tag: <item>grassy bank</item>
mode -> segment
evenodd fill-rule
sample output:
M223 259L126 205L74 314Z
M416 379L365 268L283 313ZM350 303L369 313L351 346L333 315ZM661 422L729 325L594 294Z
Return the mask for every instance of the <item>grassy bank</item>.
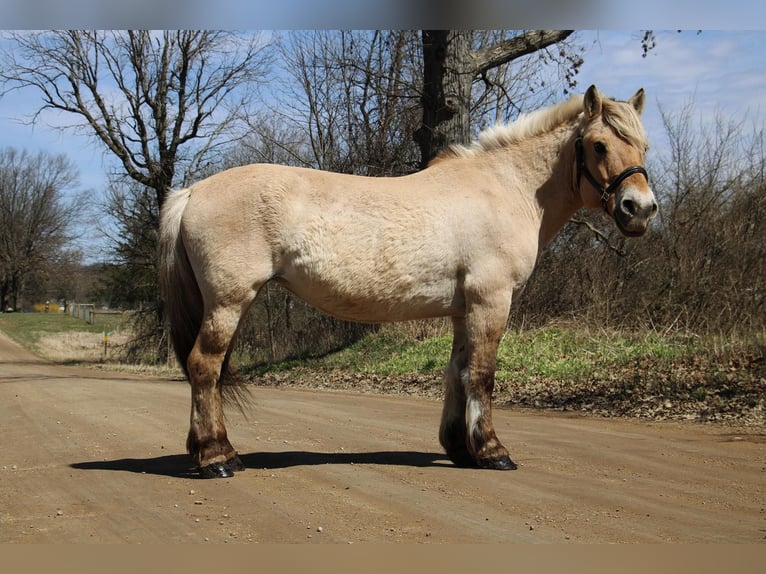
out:
M638 334L600 331L565 326L506 333L499 347L494 398L497 405L526 407L656 419L666 418L763 424L766 390L765 337L761 335L744 338L728 337L701 337L686 333L665 334L653 333ZM338 352L312 359L243 367L243 374L255 384L292 386L440 397L443 373L449 359L452 338L445 334L420 340L407 336L406 330L391 325Z
M496 378L498 382L519 383L533 377L564 379L579 381L589 378L597 371L648 364L659 366L699 356L708 356L722 362L744 355L763 354L764 337L749 339L703 338L689 334L661 335L657 333L638 334L600 331L595 333L572 327L553 327L520 332L511 330L504 335L498 351ZM338 369L358 373L398 376L415 373L424 374L441 374L448 362L451 348L451 335L441 335L420 340L411 337L395 326L388 326L342 350L320 357L249 367L247 371L256 375L303 368L314 369Z

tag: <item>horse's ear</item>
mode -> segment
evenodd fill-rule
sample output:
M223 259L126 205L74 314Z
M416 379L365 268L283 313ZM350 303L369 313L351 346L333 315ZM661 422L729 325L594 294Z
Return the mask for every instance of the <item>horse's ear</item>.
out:
M641 88L630 98L629 103L632 105L639 115L641 114L644 108L645 102L645 93L643 88Z
M586 92L584 96L584 110L587 120L601 114L602 108L602 97L595 85L591 85Z

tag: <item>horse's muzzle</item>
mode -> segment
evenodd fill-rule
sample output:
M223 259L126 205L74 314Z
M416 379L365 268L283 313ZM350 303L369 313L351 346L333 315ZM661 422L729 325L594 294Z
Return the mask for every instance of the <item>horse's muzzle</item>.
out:
M613 216L618 227L623 234L630 237L636 237L645 234L649 222L658 214L658 205L651 190L642 191L632 186L628 186L615 197L615 204L613 210Z

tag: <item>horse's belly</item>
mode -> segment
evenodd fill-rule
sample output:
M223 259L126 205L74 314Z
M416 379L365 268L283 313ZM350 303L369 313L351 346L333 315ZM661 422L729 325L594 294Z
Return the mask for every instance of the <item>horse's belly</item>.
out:
M345 319L370 322L399 321L449 315L458 312L461 303L458 294L458 241L444 214L413 207L392 213L392 206L363 209L359 206L333 203L323 209L316 205L294 206L282 229L275 249L277 278L290 290L303 299L326 312Z
M326 275L317 273L316 268L309 271L297 268L280 276L277 281L304 300L325 312L343 319L366 322L378 322L401 321L453 315L461 311L462 299L457 289L457 281L446 277L436 278L415 274L401 274L394 276L361 271Z

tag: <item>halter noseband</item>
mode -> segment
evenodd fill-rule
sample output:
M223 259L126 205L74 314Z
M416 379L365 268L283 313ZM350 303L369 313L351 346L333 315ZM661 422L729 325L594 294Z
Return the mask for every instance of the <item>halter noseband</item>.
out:
M608 199L617 189L624 180L632 175L639 173L643 175L648 183L648 175L645 169L641 166L634 166L628 167L619 174L616 179L606 187L600 184L594 177L588 169L585 163L583 144L583 137L581 133L575 141L577 169L577 186L583 174L591 184L601 195L601 204L605 212L608 212Z

